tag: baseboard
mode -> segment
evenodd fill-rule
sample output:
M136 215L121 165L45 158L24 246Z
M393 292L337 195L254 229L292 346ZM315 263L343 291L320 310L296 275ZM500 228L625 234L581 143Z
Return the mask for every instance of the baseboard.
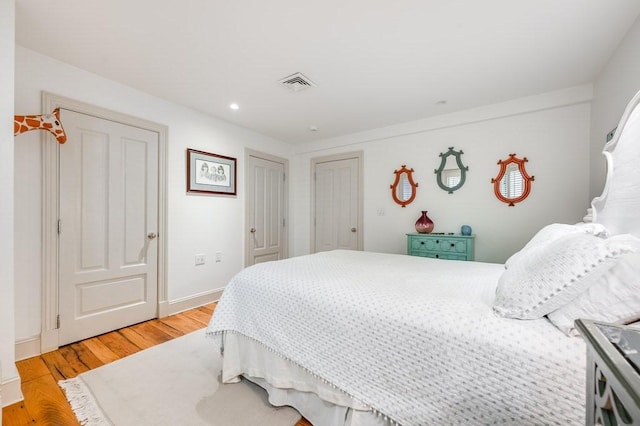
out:
M171 315L211 303L218 301L222 294L224 288L214 290L194 295L168 302L166 304L163 310L161 306L160 312L161 311L165 310L165 315L159 315L162 317Z
M16 361L18 361L37 356L41 354L41 340L39 336L35 336L30 338L20 340L16 342L15 349L15 357Z
M16 377L1 383L0 390L0 405L3 407L25 400L21 391L21 381L19 377Z
M159 305L158 316L161 318L211 303L218 301L224 289L224 288L198 294L168 302L161 302ZM15 357L17 361L41 355L42 346L41 345L41 336L36 336L24 339L16 342L15 347ZM57 330L52 330L53 339L45 339L57 342ZM55 350L57 346L48 346L45 351Z

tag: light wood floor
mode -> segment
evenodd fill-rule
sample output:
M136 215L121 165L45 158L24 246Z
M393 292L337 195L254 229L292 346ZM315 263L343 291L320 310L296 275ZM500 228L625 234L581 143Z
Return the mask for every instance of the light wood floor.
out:
M206 326L215 308L215 304L210 304L161 319L157 319L138 324L65 346L55 351L21 361L16 363L21 379L24 401L2 408L2 426L42 425L53 426L79 425L61 389L57 384L59 380L72 378L83 372L90 370L153 346L202 328ZM312 426L309 422L303 419L295 426Z

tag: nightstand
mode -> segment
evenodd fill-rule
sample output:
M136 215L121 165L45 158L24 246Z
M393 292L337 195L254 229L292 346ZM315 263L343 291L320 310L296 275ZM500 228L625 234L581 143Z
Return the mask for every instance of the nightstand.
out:
M640 425L640 330L629 327L612 325L586 320L578 319L575 324L587 344L587 368L586 425Z
M465 236L467 235L454 234L450 235L446 234L433 234L407 233L407 254L413 256L417 256L441 259L470 261L474 261L474 243L475 235Z

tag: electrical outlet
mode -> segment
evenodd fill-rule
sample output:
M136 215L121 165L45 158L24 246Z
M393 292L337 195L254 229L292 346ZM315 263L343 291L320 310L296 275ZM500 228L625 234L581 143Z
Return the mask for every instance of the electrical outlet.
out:
M205 264L205 255L203 254L198 254L196 255L195 256L195 264L196 266Z
M215 262L221 262L222 260L222 255L220 251L219 251L215 253Z

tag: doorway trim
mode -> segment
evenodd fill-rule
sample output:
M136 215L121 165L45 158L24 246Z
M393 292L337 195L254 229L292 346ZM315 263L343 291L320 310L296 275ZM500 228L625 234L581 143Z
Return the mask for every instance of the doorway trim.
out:
M41 138L43 158L42 165L42 203L43 207L42 222L42 296L40 348L41 354L57 349L59 340L57 319L59 310L58 260L60 255L58 245L59 187L59 145L49 132L41 132ZM43 91L42 96L42 111L51 111L57 107L107 120L148 130L158 134L158 272L158 304L156 314L158 318L168 315L167 286L167 182L168 159L167 155L168 127L164 125Z
M358 204L358 223L357 250L364 250L364 204L363 200L364 196L363 192L364 190L364 156L363 151L355 151L351 152L331 155L320 157L311 158L310 173L311 171L310 182L311 186L310 209L310 253L315 253L315 237L316 233L315 222L315 214L316 186L315 182L316 164L351 159L358 159L358 191L359 195Z

